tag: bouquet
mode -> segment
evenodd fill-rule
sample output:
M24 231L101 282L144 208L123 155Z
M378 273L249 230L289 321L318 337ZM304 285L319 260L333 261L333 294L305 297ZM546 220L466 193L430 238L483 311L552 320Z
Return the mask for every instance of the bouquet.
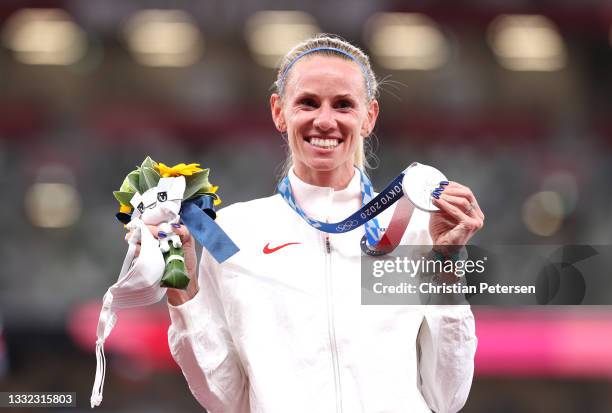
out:
M113 193L120 205L116 217L133 233L128 242L129 246L117 282L110 287L104 296L97 328L96 355L96 374L90 400L92 408L101 404L106 366L104 344L117 320L116 313L118 309L148 305L158 302L166 292L166 288L186 289L190 281L185 265L181 239L173 230L182 223L187 227L192 235L210 254L217 262L222 263L238 252L239 248L214 221L216 217L215 206L221 202L216 192L217 188L208 181L209 170L200 168L198 163L180 164L170 167L146 157L142 164L126 176L119 190ZM160 229L155 239L146 225L155 225ZM137 243L141 244L140 255L136 257Z
M156 225L159 229L158 237L160 250L163 254L166 265L159 286L171 288L185 289L189 283L189 279L184 262L184 255L180 238L173 230L179 225L180 217L181 203L203 197L212 197L214 207L222 202L216 193L218 187L209 183L209 169L202 169L198 163L187 164L181 163L172 167L153 161L150 157L146 157L142 164L126 176L119 190L112 193L121 206L116 216L130 230L136 230L133 220L138 218L148 225ZM214 219L214 210L210 209L209 216Z

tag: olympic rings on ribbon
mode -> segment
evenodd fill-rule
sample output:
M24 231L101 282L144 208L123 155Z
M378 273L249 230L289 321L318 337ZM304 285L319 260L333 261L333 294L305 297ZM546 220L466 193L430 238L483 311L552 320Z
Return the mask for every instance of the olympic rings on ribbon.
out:
M336 229L339 231L348 231L355 227L359 225L359 222L355 220L351 220L344 222L337 226Z

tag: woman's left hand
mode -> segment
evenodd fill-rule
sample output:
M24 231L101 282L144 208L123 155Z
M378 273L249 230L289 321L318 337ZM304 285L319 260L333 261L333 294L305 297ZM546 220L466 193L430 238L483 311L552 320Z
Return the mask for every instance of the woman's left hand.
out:
M436 190L439 194L439 198L433 197L433 204L441 210L431 214L429 226L429 231L434 243L434 247L446 254L450 254L455 253L458 248L465 245L474 234L483 227L484 219L484 215L479 206L475 197L469 188L458 183L450 181L447 185L442 185Z

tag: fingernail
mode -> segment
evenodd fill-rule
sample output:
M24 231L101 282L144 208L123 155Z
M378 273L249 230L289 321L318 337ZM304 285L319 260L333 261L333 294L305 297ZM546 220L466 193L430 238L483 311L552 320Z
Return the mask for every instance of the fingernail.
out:
M158 232L158 237L160 238L164 238L168 236L167 235L165 232L161 231Z
M441 180L440 185L449 185L449 181L442 181Z
M181 226L180 224L174 223L170 225L172 225L172 227L176 228L180 228Z
M435 199L439 199L440 197L440 195L435 193L432 195Z

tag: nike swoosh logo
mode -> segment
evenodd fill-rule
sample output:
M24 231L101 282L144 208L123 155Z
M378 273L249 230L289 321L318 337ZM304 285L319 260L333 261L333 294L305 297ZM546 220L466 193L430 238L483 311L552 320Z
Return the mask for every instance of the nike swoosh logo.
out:
M298 242L288 242L290 243L286 243L273 248L270 248L268 243L264 246L263 251L264 254L269 254L277 251L287 246L297 244L301 244Z

